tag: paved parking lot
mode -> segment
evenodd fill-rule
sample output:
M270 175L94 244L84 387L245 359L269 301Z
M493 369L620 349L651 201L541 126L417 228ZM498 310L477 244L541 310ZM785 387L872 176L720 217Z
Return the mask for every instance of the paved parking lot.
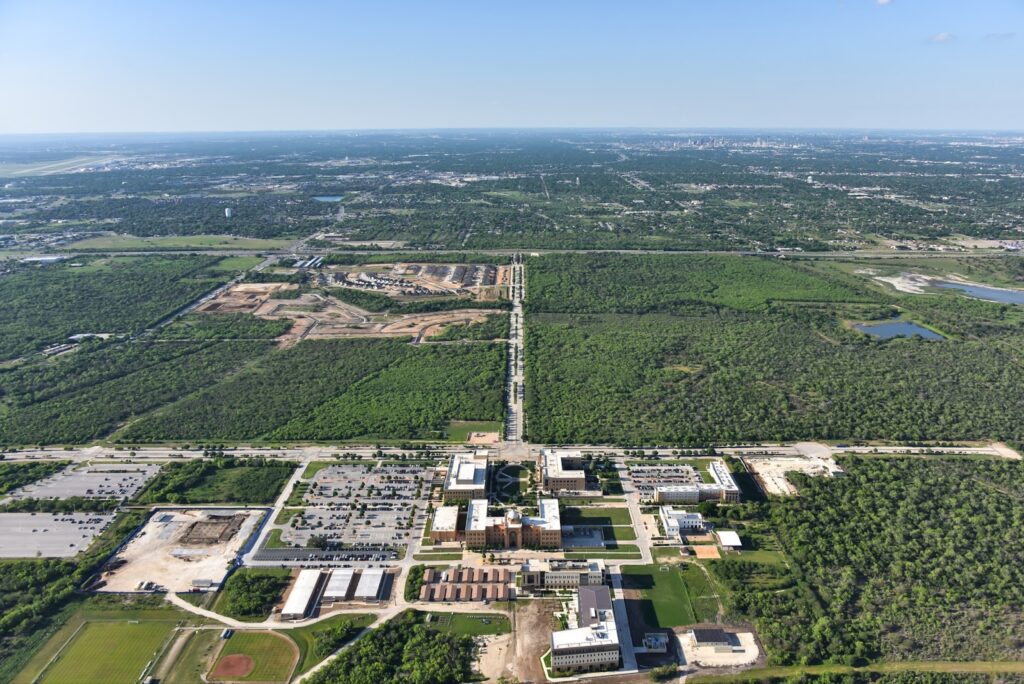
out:
M21 499L33 498L38 499L64 499L73 497L126 500L131 498L152 478L159 472L161 465L149 464L99 463L79 466L73 465L51 476L23 487L11 493L14 498Z
M656 486L693 484L700 483L704 481L700 473L694 467L687 465L630 465L628 469L642 501L649 501L654 499L654 494Z
M35 513L0 513L0 558L70 557L86 549L94 537L100 534L114 518L114 514L84 513L80 514L39 512Z
M339 464L322 469L315 476L304 498L307 508L281 536L284 541L305 546L312 536L324 536L329 542L362 547L404 545L419 535L427 519L426 510L435 468L428 466L402 464L378 465Z

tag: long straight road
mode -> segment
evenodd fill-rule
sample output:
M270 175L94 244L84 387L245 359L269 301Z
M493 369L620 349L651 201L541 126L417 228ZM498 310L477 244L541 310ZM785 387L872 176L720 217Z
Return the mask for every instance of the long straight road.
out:
M524 273L522 255L517 253L513 257L510 284L510 295L512 302L512 310L510 316L509 356L508 360L509 368L506 391L507 397L507 411L505 435L505 441L516 445L523 441L525 415L522 407L525 396L523 342L524 335L523 316Z

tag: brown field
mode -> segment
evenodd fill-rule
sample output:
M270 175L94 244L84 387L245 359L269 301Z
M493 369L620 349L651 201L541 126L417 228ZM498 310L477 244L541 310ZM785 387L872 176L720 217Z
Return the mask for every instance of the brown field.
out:
M692 550L696 558L701 559L716 559L721 558L720 550L717 546L711 545L695 545L690 547Z
M247 655L241 654L235 654L226 656L220 660L212 674L212 678L218 680L231 680L244 678L253 670L254 666L253 658Z

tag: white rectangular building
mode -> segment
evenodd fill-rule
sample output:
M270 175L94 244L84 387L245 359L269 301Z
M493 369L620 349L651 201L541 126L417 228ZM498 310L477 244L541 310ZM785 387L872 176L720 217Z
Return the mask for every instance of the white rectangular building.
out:
M384 575L384 568L368 568L363 570L354 593L354 598L358 600L373 601L379 598L380 590Z
M620 646L609 587L604 585L579 587L577 595L577 628L553 632L551 636L551 666L554 671L584 671L617 669L620 659Z
M287 620L298 620L307 616L318 597L319 591L322 585L323 576L320 570L301 570L293 585L288 597L282 609L281 618Z
M448 470L444 483L444 501L469 501L473 499L486 498L486 484L488 463L487 451L477 453L459 453L453 454L449 462Z
M354 568L340 568L332 571L323 594L324 601L343 601L348 599L352 587L354 576Z
M703 530L705 525L703 517L700 513L686 511L677 509L671 506L660 506L659 511L659 518L667 536L677 538L682 534Z

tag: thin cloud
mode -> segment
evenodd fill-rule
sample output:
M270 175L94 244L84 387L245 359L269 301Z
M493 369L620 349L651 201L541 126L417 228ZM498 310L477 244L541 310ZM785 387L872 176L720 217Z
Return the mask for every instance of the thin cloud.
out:
M995 41L1000 41L1011 40L1016 37L1016 33L1010 32L1001 32L997 33L990 33L983 36L984 40Z
M929 42L936 43L947 43L953 41L955 38L954 34L947 32L940 32L929 37Z
M886 6L892 4L893 0L876 0L877 5L884 6Z

